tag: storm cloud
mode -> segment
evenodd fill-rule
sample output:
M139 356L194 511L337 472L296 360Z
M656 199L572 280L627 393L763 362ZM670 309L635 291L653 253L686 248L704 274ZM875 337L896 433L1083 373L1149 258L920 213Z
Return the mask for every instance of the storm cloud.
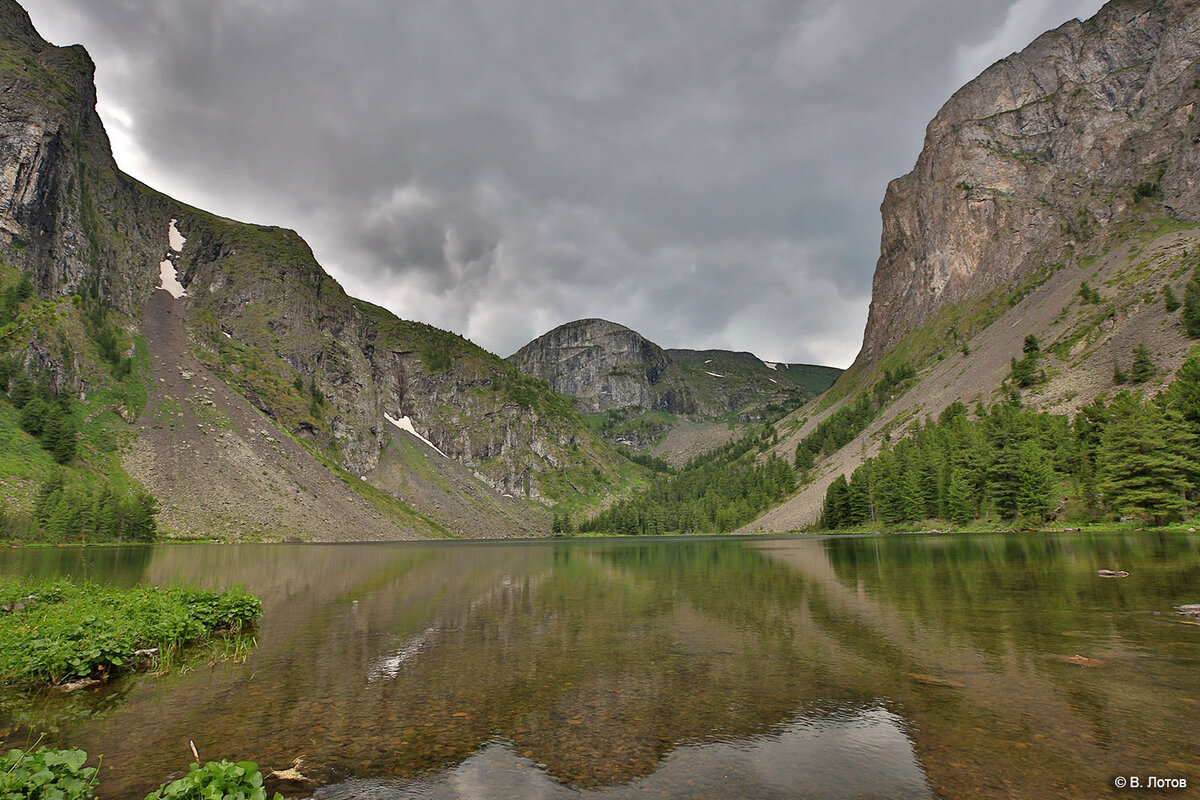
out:
M204 0L26 0L42 36L58 44L83 43L96 61L100 108L122 169L181 200L236 219L296 228L346 290L407 317L454 330L503 356L565 320L595 316L626 324L664 346L749 350L767 359L849 365L861 343L880 231L878 207L888 180L909 171L919 151L925 124L955 89L993 62L1070 18L1095 13L1099 0L793 0L609 0L588 3L558 0Z

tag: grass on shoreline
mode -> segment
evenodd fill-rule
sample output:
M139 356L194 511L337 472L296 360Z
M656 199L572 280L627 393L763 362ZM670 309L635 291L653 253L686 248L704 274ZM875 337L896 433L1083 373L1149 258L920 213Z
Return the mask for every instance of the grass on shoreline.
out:
M166 665L172 662L182 648L223 631L238 631L254 623L263 611L258 599L237 589L220 593L179 586L122 588L67 579L45 581L0 579L0 610L0 638L0 684L58 684L87 677L105 679L114 673L141 665Z

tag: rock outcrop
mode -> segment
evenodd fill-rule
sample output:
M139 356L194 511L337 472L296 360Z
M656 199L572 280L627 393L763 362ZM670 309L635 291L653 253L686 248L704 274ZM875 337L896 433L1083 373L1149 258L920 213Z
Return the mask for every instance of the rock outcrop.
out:
M924 147L912 172L890 183L882 205L883 234L860 363L876 363L891 345L944 306L1013 281L1038 267L1098 254L1117 224L1162 216L1196 222L1200 217L1200 124L1195 117L1200 96L1200 6L1189 0L1114 0L1088 21L1073 20L1039 37L1024 50L999 61L954 94L928 126Z
M601 319L583 319L564 324L535 339L509 358L510 362L527 374L543 379L556 391L579 398L586 409L596 412L633 407L652 408L656 399L654 388L663 377L671 362L662 348L627 327Z
M735 413L748 420L761 419L769 405L780 410L794 408L832 384L842 370L829 367L795 364L768 364L752 354L718 350L666 350L627 327L601 319L586 319L566 323L533 340L507 359L525 373L547 382L555 391L578 398L583 409L593 413L612 411L659 411L692 418L722 418Z

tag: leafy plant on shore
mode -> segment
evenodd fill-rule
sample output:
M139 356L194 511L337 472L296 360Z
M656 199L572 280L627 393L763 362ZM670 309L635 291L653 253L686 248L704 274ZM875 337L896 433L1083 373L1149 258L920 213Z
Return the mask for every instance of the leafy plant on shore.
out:
M145 800L266 800L267 795L263 785L263 778L255 762L248 761L232 762L224 760L218 762L208 762L202 765L195 763L187 775L174 781L164 784L146 796ZM282 795L276 792L271 800L282 800Z
M251 624L263 613L259 600L237 589L219 593L184 587L136 587L127 589L61 579L47 582L0 580L0 602L12 610L0 615L0 681L7 683L47 682L57 684L73 679L94 676L103 678L152 655L161 663L169 663L183 647L221 631L238 631Z
M0 757L0 800L90 800L96 796L94 790L98 780L96 767L86 767L87 753L79 749L63 750L40 747L35 750L14 749Z

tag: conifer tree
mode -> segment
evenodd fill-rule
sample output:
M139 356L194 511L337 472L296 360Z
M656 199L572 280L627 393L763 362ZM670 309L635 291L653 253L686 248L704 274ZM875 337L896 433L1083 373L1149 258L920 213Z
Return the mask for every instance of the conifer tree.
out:
M1128 393L1116 397L1110 407L1111 417L1103 432L1098 458L1101 478L1099 486L1107 506L1119 515L1148 517L1158 524L1177 517L1185 508L1184 493L1194 479L1196 455L1196 434L1188 429L1179 418L1166 415L1156 406Z
M1172 288L1169 284L1165 284L1162 290L1164 298L1164 305L1167 313L1172 313L1180 308L1181 304L1174 292Z
M1198 267L1185 287L1182 319L1187 335L1192 338L1200 338L1200 267Z
M1027 440L1020 446L1018 465L1018 490L1016 500L1017 511L1023 518L1038 519L1053 505L1054 473L1044 451L1035 442Z
M926 503L925 497L917 470L912 467L904 471L902 483L901 501L904 520L911 523L924 519Z
M826 493L823 511L823 527L830 529L835 529L844 525L846 521L846 515L848 496L848 484L844 475L839 475L830 485Z
M1130 378L1134 384L1144 383L1152 378L1156 372L1155 367L1149 351L1144 343L1138 343L1133 352L1133 360L1130 372Z
M976 508L973 490L962 469L957 467L951 467L947 490L947 517L956 524L961 524L971 521L976 515Z

